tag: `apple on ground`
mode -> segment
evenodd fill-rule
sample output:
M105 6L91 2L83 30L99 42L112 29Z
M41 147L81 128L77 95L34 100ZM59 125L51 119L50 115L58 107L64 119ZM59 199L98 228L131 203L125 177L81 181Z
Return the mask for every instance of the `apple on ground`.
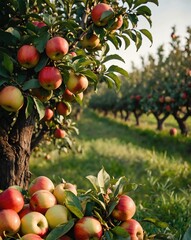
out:
M66 39L62 37L58 36L57 36L48 40L45 48L47 56L52 60L60 60L64 57L63 56L67 54L69 49L69 45Z
M14 188L7 188L7 189L0 193L0 209L11 209L18 213L23 207L24 205L24 198L21 192L18 190Z
M2 237L5 235L3 234L11 236L15 234L19 231L20 227L21 221L19 217L18 213L11 209L2 209L4 210L0 210L0 237Z
M39 61L40 57L40 55L38 51L34 46L30 45L24 45L20 48L19 49L17 53L17 59L21 66L22 66L28 69L35 67Z
M44 89L49 90L54 90L58 88L59 88L62 83L62 76L58 68L57 68L53 66L45 66L45 67L41 69L38 75L38 79L40 84Z
M23 208L18 212L19 218L20 216L20 219L25 215L30 212L32 212L31 208L30 207L29 203L25 203L27 204L24 204Z
M70 91L74 94L77 94L86 90L88 86L88 81L87 77L81 74L74 73L72 70L69 75L69 78L67 82L66 81L66 85L69 91Z
M69 104L71 103L65 102L58 102L56 106L56 109L58 113L59 114L66 117L67 116L71 113L72 109L71 105Z
M54 190L53 193L56 198L58 203L61 204L63 204L65 199L65 191L70 191L74 193L76 196L77 194L77 189L76 185L72 184L73 183L69 183L65 182L67 183L60 183L56 185Z
M20 226L21 234L23 235L27 234L32 233L36 234L42 237L45 236L48 231L48 224L47 220L44 215L38 212L34 211L27 214L21 219L21 228Z
M74 233L75 239L82 240L95 239L100 240L103 234L103 231L101 223L95 218L90 216L87 216L82 218L77 221L74 227Z
M61 224L67 223L71 217L71 213L70 212L65 206L60 204L57 204L49 208L45 214L45 216L48 222L49 227L52 229L53 229L57 226Z
M54 114L53 110L51 108L47 107L45 110L45 114L43 118L44 121L49 121L53 118Z
M32 96L33 96L37 97L40 101L45 102L49 100L50 100L53 95L53 90L47 90L42 87L38 88L34 88L30 90Z
M89 34L85 34L81 40L80 39L80 43L82 47L83 48L88 50L92 50L99 46L100 42L100 40L98 36L94 34L93 34L90 36L87 35Z
M120 221L125 221L133 217L136 211L136 206L134 200L130 197L126 195L120 195L119 198L119 200L116 206L112 212L112 216L116 219Z
M48 209L53 206L57 203L56 197L50 191L46 190L38 190L31 196L29 204L32 211L36 211L41 213L44 214L45 214Z
M105 26L108 22L110 19L114 17L114 13L112 7L109 5L105 3L99 3L95 6L94 6L91 12L91 17L94 24L98 26Z
M169 130L169 134L172 136L176 136L177 134L177 129L176 128L172 128Z
M44 239L39 236L39 235L31 233L30 233L23 235L21 238L21 240L42 240Z
M129 233L130 237L131 240L143 240L144 238L143 228L142 227L138 221L134 219L130 219L128 220L123 222L120 226L123 228Z
M55 186L54 185L54 184L51 179L45 176L39 176L37 177L31 181L28 188L28 192L30 196L32 196L34 192L38 191L39 190L47 190L51 192L53 192Z
M66 134L66 131L64 129L56 128L54 132L54 137L57 138L65 138Z
M17 111L23 106L24 102L24 98L22 93L19 88L18 88L14 86L5 86L0 92L0 106L7 111L11 112L15 112Z

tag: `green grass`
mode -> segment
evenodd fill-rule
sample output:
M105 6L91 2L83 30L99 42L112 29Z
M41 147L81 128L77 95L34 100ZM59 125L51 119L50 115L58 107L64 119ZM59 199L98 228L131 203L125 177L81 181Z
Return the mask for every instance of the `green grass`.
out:
M190 198L191 190L191 161L190 157L191 147L191 139L179 135L175 137L169 136L168 129L172 126L176 126L175 120L169 118L166 122L164 131L160 132L155 131L156 125L154 118L146 116L141 117L141 126L136 128L133 117L127 123L119 119L107 118L89 110L86 110L78 124L80 134L76 142L80 153L62 153L60 155L55 151L49 152L48 148L46 148L52 159L47 160L41 156L32 158L31 163L31 170L34 176L41 175L45 175L57 182L62 178L73 183L77 184L78 188L90 188L89 183L85 177L88 175L96 175L103 165L108 173L116 178L122 176L126 176L130 181L139 185L136 191L129 193L135 200L138 209L136 217L141 220L145 217L152 217L157 218L169 224L169 231L173 233L176 239L180 239L189 224L191 213L191 202ZM158 231L168 231L168 229L156 228L143 223L146 230L151 233Z

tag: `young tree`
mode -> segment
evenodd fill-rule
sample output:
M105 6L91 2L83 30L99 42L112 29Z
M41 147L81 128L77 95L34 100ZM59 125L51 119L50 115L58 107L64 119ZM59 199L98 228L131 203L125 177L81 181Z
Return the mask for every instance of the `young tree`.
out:
M73 122L70 118L70 113L72 109L72 101L65 99L64 90L69 90L75 102L81 103L80 93L92 87L96 89L100 82L106 82L109 87L120 87L119 73L127 77L127 72L118 66L111 66L107 68L104 63L115 58L120 61L124 61L120 56L110 53L110 43L119 49L124 41L126 49L133 40L138 50L141 45L143 34L152 42L152 37L148 29L137 29L139 17L143 16L151 26L151 11L147 4L152 3L158 5L158 0L123 0L119 2L114 0L100 2L89 0L74 1L34 0L9 0L0 2L0 110L0 153L1 157L0 180L0 189L4 189L13 184L26 188L31 176L29 169L29 160L32 152L46 134L53 138L62 138L64 146L69 146L76 129ZM44 110L48 108L53 113L48 120Z

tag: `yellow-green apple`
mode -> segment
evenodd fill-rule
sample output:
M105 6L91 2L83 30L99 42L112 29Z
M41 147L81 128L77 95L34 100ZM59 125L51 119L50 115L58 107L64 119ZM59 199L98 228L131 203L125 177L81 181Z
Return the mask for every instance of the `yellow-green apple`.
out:
M176 136L177 134L177 129L176 128L172 128L169 130L169 134L172 136Z
M29 204L32 211L36 211L41 213L44 214L45 214L48 209L49 208L53 206L57 203L56 197L50 191L46 190L38 190L31 196Z
M143 229L139 222L137 220L133 219L129 219L129 220L123 222L120 226L128 232L130 236L130 240L143 240L144 236Z
M69 210L65 206L60 204L57 204L49 208L45 214L45 216L48 222L49 227L52 229L61 224L67 223L71 217L71 214Z
M42 87L38 88L34 88L30 90L31 95L37 97L40 101L45 102L51 99L53 95L53 90L47 90Z
M39 176L37 177L31 181L28 188L28 192L30 196L32 196L34 192L38 191L39 190L47 190L51 192L53 192L55 186L54 185L54 184L51 179L45 176Z
M4 210L0 210L0 236L3 237L5 233L5 235L13 235L17 233L19 231L20 227L21 221L18 214L13 210L11 209L2 209Z
M38 75L38 79L40 84L44 89L49 90L54 90L58 88L59 88L62 83L62 76L58 68L57 68L53 66L45 66L45 67L41 69Z
M24 198L21 192L18 190L14 188L7 188L7 189L0 193L0 209L11 209L17 212L17 213L23 208L24 204Z
M88 50L92 50L95 49L98 45L99 47L100 41L100 40L98 36L94 34L93 34L90 36L87 35L89 34L85 34L81 40L80 39L80 43L82 47L83 48Z
M66 131L64 129L56 128L54 132L54 137L57 138L64 138L66 135Z
M116 219L120 221L125 221L133 217L136 211L136 206L134 200L130 197L126 195L119 195L119 200L116 206L112 212L112 216Z
M42 238L38 235L37 234L29 233L30 234L26 234L21 237L21 240L43 240L43 238Z
M124 16L120 15L115 19L114 23L110 26L112 27L109 27L109 32L110 30L112 34L113 33L117 30L121 28L123 24L123 17Z
M29 203L25 203L27 204L24 204L23 208L18 212L18 214L20 218L20 219L25 215L30 212L32 212L32 208L31 210Z
M91 12L91 17L94 24L98 26L104 26L108 23L109 19L110 19L114 16L114 12L111 6L105 3L100 3L93 7L93 8Z
M72 70L69 75L69 78L67 82L66 81L66 86L70 92L71 91L73 94L77 94L86 90L88 86L88 81L87 77L81 74L74 73Z
M66 39L62 37L58 36L56 36L48 40L45 49L46 53L49 58L56 61L56 60L60 60L64 57L63 56L67 54L69 49L69 45Z
M70 191L74 193L76 196L77 194L77 189L76 185L75 185L71 183L66 182L64 183L60 183L56 185L54 190L53 193L56 198L58 203L60 204L64 204L65 196L65 191Z
M17 53L17 59L21 66L22 66L28 69L35 67L39 61L40 57L40 55L37 49L32 45L24 45L20 48L19 49Z
M18 111L23 105L24 103L24 98L22 93L19 88L18 88L14 86L5 86L0 92L0 106L7 111L14 112Z
M54 114L53 110L51 108L47 107L45 110L45 114L43 118L44 121L49 121L53 118Z
M165 96L165 101L166 103L170 103L172 100L173 99L169 96Z
M74 233L75 239L80 240L86 240L93 239L97 240L101 239L102 235L103 235L103 231L101 223L95 218L90 216L87 216L82 218L77 221L74 227Z
M67 116L71 113L72 109L71 104L67 102L58 102L56 106L56 109L58 113L59 114L66 117Z
M48 224L47 220L43 214L34 211L27 214L21 219L21 225L20 230L22 235L29 234L29 233L33 233L38 235L42 237L45 236L48 231Z

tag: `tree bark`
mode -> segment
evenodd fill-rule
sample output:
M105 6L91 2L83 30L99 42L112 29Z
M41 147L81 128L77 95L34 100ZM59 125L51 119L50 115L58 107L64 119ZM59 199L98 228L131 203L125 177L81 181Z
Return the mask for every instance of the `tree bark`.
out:
M161 113L157 114L156 112L153 112L153 114L157 122L157 130L159 130L159 131L163 130L163 125L164 121L168 118L169 114L169 113L164 114L164 116L162 117L160 117Z

